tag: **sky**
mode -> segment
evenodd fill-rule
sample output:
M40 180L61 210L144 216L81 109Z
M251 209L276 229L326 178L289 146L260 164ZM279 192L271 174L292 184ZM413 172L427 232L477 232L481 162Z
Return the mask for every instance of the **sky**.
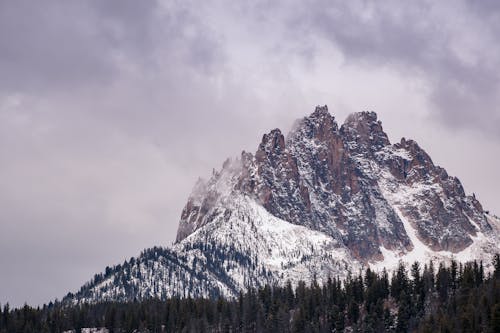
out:
M276 127L287 133L295 120L311 113L316 105L326 105L341 125L349 113L366 110L376 111L393 143L403 137L415 139L432 157L433 161L461 180L468 194L474 193L486 209L500 215L499 187L500 151L500 6L498 1L292 1L155 1L115 0L55 1L0 0L0 303L40 305L76 290L96 273L139 254L142 249L153 246L169 246L174 241L180 213L197 178L209 176L228 157L239 155L242 150L255 151L263 134Z

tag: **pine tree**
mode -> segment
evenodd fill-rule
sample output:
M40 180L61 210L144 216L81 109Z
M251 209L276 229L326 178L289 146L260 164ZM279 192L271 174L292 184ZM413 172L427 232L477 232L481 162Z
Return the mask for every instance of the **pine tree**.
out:
M490 328L491 332L500 332L500 303L498 303L492 308L491 313L491 321Z
M391 331L394 327L394 316L391 314L389 309L385 307L383 319L384 327L386 331Z
M450 275L448 269L446 269L442 263L439 266L437 275L436 280L436 288L438 292L441 302L443 302L447 300L450 283Z
M347 312L347 317L349 321L351 324L355 324L358 320L360 315L359 306L355 301L356 300L352 300L349 304Z
M130 332L141 329L153 332L168 331L277 332L341 332L349 325L353 331L368 332L407 332L458 332L467 330L473 332L497 332L500 328L500 280L493 274L485 277L481 262L458 265L452 262L450 268L440 264L437 274L433 276L432 264L425 265L421 274L419 263L411 265L409 278L404 266L400 265L389 282L387 271L377 274L369 269L355 278L349 277L343 286L339 278L329 279L323 287L314 281L308 286L302 281L294 294L291 283L280 286L267 286L241 293L237 299L211 299L173 298L165 300L145 300L126 303L114 302L65 306L58 302L35 309L27 305L16 309L10 309L7 303L0 311L0 333L15 332L57 332L74 329L78 332L81 327L96 327L105 326L117 332ZM432 312L424 312L421 307L423 298ZM433 281L436 281L436 293L432 293ZM392 309L397 309L397 317L391 314Z
M409 284L408 277L407 275L405 266L403 262L400 262L397 269L396 273L393 276L391 280L391 296L395 298L398 302L399 301L402 291L407 290L408 290Z
M500 254L498 253L496 253L493 259L494 272L494 276L497 278L500 278Z
M456 260L452 260L451 262L450 269L450 286L453 291L457 288L458 280L458 266Z
M9 303L6 303L4 306L3 313L2 315L3 319L2 321L5 328L8 328L10 323L10 310Z
M406 290L402 290L400 294L398 305L399 306L398 311L397 321L396 332L407 332L408 330L410 318L412 314L411 303L411 296Z

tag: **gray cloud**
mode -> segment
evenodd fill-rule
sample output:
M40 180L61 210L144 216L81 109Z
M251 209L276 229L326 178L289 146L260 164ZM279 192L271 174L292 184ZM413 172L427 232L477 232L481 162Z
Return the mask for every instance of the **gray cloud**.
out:
M302 25L302 39L318 33L339 47L343 53L347 64L364 63L369 66L393 66L408 76L422 76L433 86L429 98L433 103L436 111L434 115L446 124L460 128L475 128L482 131L486 128L490 134L497 136L500 117L500 112L498 108L500 84L500 75L496 69L500 65L499 48L495 41L498 34L498 20L491 19L485 22L483 18L486 11L498 19L498 7L491 2L442 2L438 4L434 2L415 2L402 6L397 2L376 3L364 1L336 2L326 1L313 1L304 5L304 11L295 13L298 17L291 22Z
M183 62L196 68L209 69L212 63L218 61L219 54L217 42L203 24L189 9L179 6L164 8L156 1L121 1L119 5L112 1L66 2L50 0L39 6L30 1L21 0L14 2L1 2L0 7L0 69L2 73L1 88L3 92L31 92L50 89L70 89L93 84L99 85L112 84L115 79L130 66L154 72L166 62L177 61Z
M151 245L167 245L174 240L179 214L197 177L206 176L229 156L237 155L244 149L254 152L263 133L276 126L286 131L296 119L309 112L317 104L328 104L341 123L348 112L368 108L377 111L390 135L412 136L424 146L438 162L463 180L468 191L474 191L489 208L499 211L495 190L500 184L487 175L500 167L500 161L489 152L500 149L498 137L498 74L493 70L498 64L496 8L471 2L437 5L426 2L403 6L398 2L288 2L264 1L241 2L131 1L96 1L76 2L50 0L40 4L29 1L0 1L0 263L5 274L0 274L0 302L39 304L72 291L107 265L115 264ZM466 161L452 149L459 144L472 158ZM451 131L457 128L466 129L458 134Z
M42 6L36 6L30 1L9 2L3 1L0 5L0 69L2 73L1 87L3 91L36 90L55 87L62 88L68 85L81 84L90 80L105 81L107 77L113 74L115 67L110 56L110 48L106 39L95 35L96 23L90 8L75 2L58 3L53 1L48 1Z

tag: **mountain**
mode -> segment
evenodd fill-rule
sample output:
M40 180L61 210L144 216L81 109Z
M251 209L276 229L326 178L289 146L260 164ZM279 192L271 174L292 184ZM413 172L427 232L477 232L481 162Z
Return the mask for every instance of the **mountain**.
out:
M369 266L377 270L394 268L399 261L458 260L483 260L488 265L494 253L499 252L500 219L486 212L475 196L466 194L458 178L449 176L445 169L435 165L428 154L413 140L404 139L392 145L374 111L351 114L340 127L325 106L318 106L312 114L297 121L286 138L278 128L265 134L255 153L242 152L240 157L226 160L220 171L214 173L210 179L197 182L182 212L175 244L169 248L153 248L145 251L139 256L97 275L78 292L67 296L64 301L71 302L106 300L128 300L152 297L166 298L172 296L237 296L241 290L271 284L283 284L288 280L296 284L299 280L324 282L330 276L344 277Z

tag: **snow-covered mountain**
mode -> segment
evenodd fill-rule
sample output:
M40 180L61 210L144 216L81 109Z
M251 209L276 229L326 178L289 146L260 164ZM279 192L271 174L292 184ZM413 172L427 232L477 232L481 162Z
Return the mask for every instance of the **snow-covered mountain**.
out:
M68 295L64 301L130 300L135 298L181 296L235 296L242 290L267 284L317 280L320 284L330 276L346 276L368 266L377 269L394 268L400 260L408 261L449 260L484 260L487 265L492 255L499 251L500 219L486 212L474 196L467 196L458 178L449 176L444 169L434 164L428 154L413 141L404 139L392 145L373 111L351 114L340 128L326 106L316 108L311 115L297 121L290 133L285 137L278 128L265 135L255 154L243 152L239 158L227 160L220 171L214 173L210 179L197 182L181 215L176 242L171 248L155 248L144 251L140 256L97 275L77 293Z

